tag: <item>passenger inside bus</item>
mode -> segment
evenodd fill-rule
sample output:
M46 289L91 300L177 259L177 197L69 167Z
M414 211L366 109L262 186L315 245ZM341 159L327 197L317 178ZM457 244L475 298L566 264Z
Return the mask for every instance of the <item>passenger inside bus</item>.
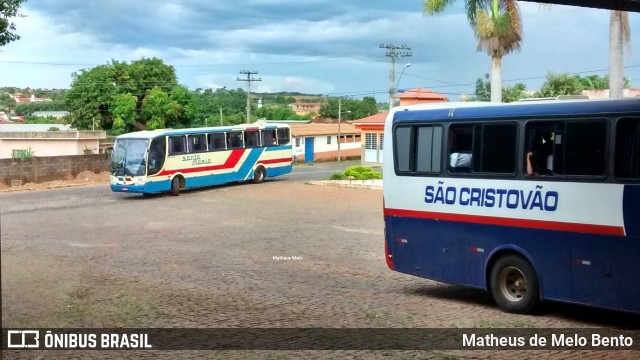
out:
M532 140L526 155L526 174L529 176L553 175L553 149L552 132L545 132L538 130L532 130Z

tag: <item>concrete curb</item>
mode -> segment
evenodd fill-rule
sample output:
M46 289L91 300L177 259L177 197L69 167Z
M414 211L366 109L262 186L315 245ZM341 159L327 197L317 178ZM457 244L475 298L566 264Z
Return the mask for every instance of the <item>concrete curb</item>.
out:
M311 185L330 186L342 187L353 188L360 188L377 190L381 190L383 187L383 181L378 179L376 180L332 180L312 181L306 182Z

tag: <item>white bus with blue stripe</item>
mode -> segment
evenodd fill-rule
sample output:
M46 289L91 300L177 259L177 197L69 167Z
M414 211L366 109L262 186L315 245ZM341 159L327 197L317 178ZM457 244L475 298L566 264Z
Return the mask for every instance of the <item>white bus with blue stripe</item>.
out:
M121 135L116 138L111 159L111 191L150 194L171 191L175 196L184 189L251 180L256 183L263 182L265 178L283 175L292 172L292 148L290 126L283 124L258 122L253 124L217 127L182 129L169 129L135 132Z
M504 104L478 103L448 103L395 107L386 120L384 134L388 144L384 156L384 206L386 262L392 270L438 281L484 289L490 292L498 305L508 312L530 313L540 300L575 303L636 313L640 313L640 167L640 98L618 100L550 101Z

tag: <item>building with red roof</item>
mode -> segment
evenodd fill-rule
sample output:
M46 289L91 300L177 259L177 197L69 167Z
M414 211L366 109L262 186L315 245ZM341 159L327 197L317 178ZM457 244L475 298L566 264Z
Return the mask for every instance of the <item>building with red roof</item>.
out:
M443 95L427 89L421 88L418 88L407 91L395 96L397 98L400 100L400 106L428 103L439 102L445 102L449 101L447 97Z

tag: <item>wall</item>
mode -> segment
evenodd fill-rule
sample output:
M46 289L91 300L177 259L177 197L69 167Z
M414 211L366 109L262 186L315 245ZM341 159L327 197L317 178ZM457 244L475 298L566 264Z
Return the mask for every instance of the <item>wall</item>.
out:
M78 174L84 171L91 171L96 174L105 171L109 171L109 157L105 154L96 154L92 155L60 156L27 158L21 159L0 159L0 182L7 185L11 185L12 180L21 180L23 184L31 182L36 183L59 180L66 180L75 178Z
M318 136L304 136L300 137L300 147L295 147L295 138L292 140L294 157L298 163L304 161L305 147L305 138L312 137L314 138L314 161L330 161L337 160L337 135L322 135ZM340 153L341 159L360 157L361 141L355 141L354 136L360 136L360 134L345 134L340 145ZM331 137L331 144L327 144L327 137Z
M50 156L79 155L84 154L85 148L92 149L94 153L98 153L100 140L106 138L106 132L102 130L98 131L83 130L81 131L11 131L0 132L0 159L7 159L12 157L12 150L22 150L31 148L37 157Z
M12 157L13 150L26 149L31 149L36 157L62 156L69 155L83 155L85 148L92 149L94 153L98 153L98 140L92 139L80 139L58 140L44 139L35 141L28 139L24 140L20 139L0 139L0 159L7 159Z

